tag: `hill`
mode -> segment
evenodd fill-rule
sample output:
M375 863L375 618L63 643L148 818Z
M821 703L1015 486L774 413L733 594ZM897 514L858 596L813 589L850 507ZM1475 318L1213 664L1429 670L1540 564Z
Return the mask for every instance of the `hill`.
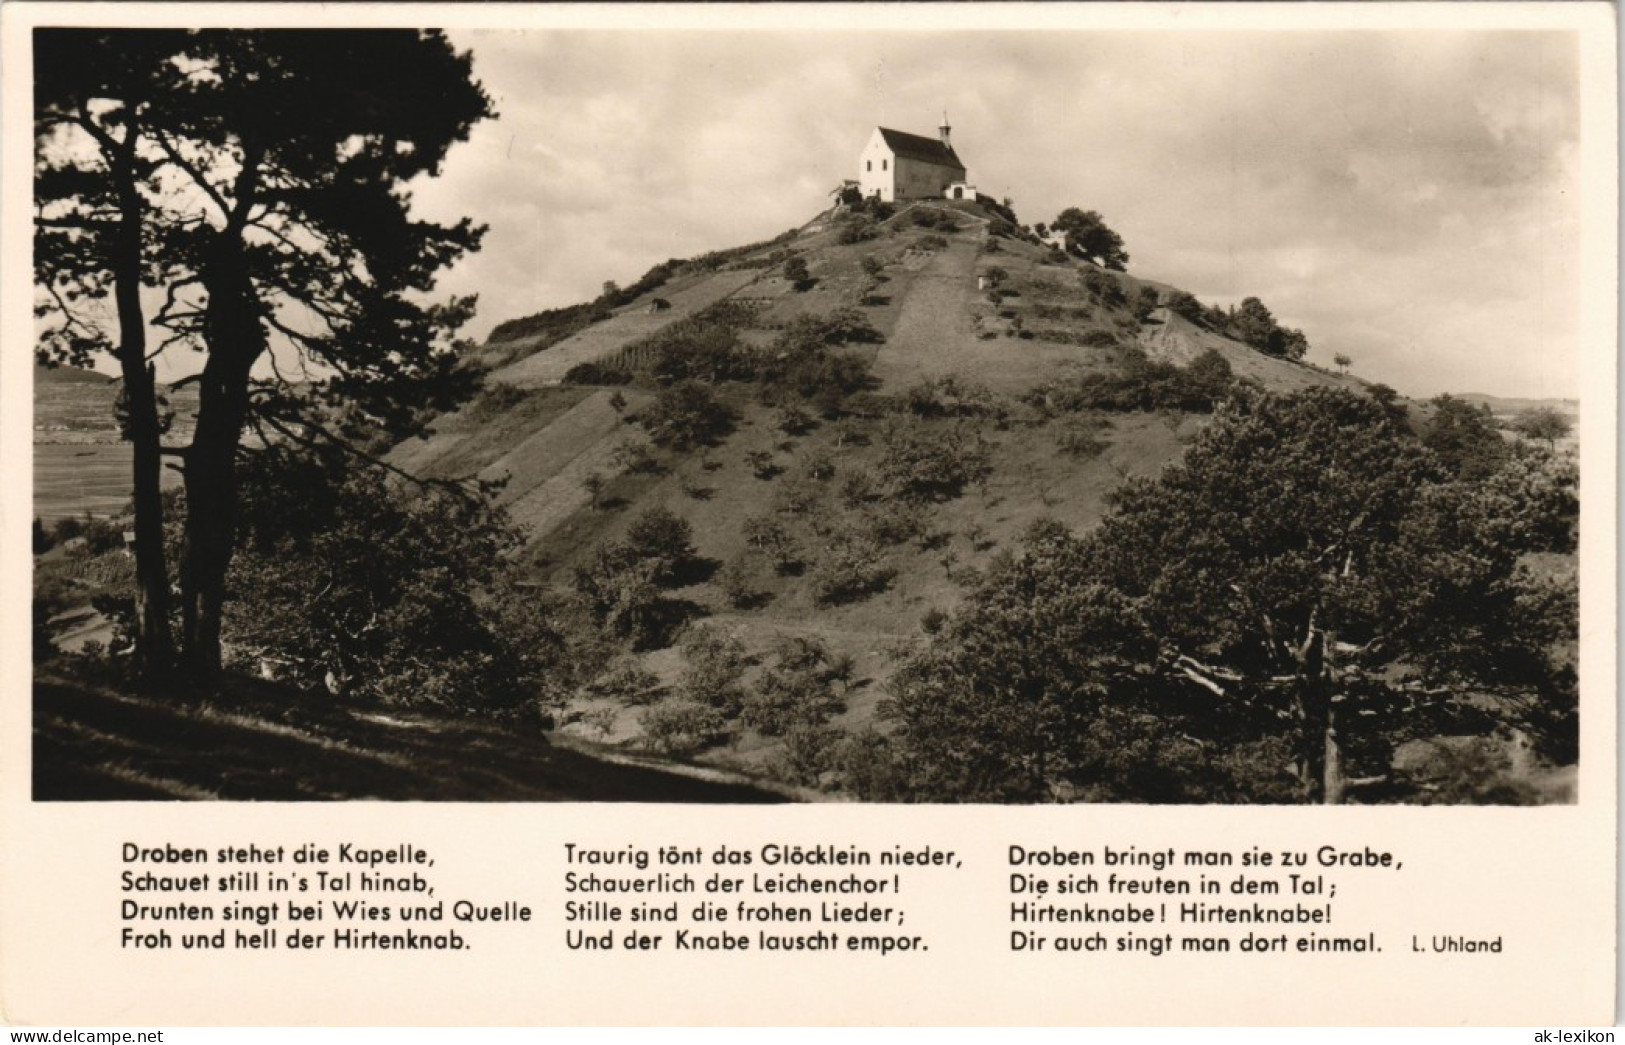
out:
M811 643L849 671L828 726L852 736L873 725L894 656L955 606L989 557L1013 546L1026 528L1045 517L1079 530L1099 522L1113 490L1128 477L1156 475L1197 431L1212 400L1182 384L1193 360L1216 355L1224 377L1286 392L1314 385L1361 388L1361 381L1263 354L1154 305L1173 289L1072 258L1024 236L997 211L974 203L916 203L886 215L836 208L789 236L727 254L721 266L667 262L641 293L503 324L477 355L490 368L484 395L436 424L434 436L397 447L393 462L421 474L509 479L501 495L527 536L521 561L533 584L566 592L649 511L666 510L691 526L694 568L663 595L677 623L613 664L613 671L648 672L635 695L607 683L583 689L560 716L593 725L606 743L658 749L675 746L645 704L680 697L691 662L680 637L697 626L739 642L752 686L779 669L787 643ZM834 346L868 370L869 388L834 400L770 394L761 375L704 381L734 417L722 435L690 446L659 445L644 418L691 361L723 344L760 371L791 352L788 339L834 317L857 329ZM692 743L705 761L806 784L828 779L773 728L726 729L728 744ZM925 495L899 495L900 446L923 457L962 458L970 470Z
M1579 416L1579 401L1574 399L1543 399L1512 397L1501 397L1477 393L1467 393L1454 396L1473 404L1485 406L1499 419L1511 419L1524 412L1540 409L1550 409L1576 422Z
M1017 568L1059 535L1095 530L1127 481L1158 477L1213 421L1218 405L1240 389L1370 391L1390 419L1403 408L1419 435L1449 414L1439 452L1477 462L1473 432L1501 441L1473 412L1399 400L1357 378L1259 351L1230 334L1289 352L1290 333L1207 307L1169 285L1100 267L1043 244L996 206L934 202L899 207L839 207L774 240L659 265L628 289L609 286L597 300L507 321L466 357L486 378L477 397L387 453L389 464L414 477L488 483L520 535L498 598L477 585L471 617L492 613L537 683L497 711L475 699L419 708L437 698L401 676L373 696L333 698L237 675L210 705L160 705L95 681L95 659L42 661L36 676L36 798L413 798L738 801L893 796L901 667L959 634L956 614L1000 563ZM46 379L36 389L36 511L50 519L123 505L129 455L110 419L117 383L87 378ZM117 528L69 519L49 529L57 547L35 557L37 640L64 648L111 630L92 601L130 573ZM1498 800L1565 800L1563 765L1538 767L1501 738L1429 736L1396 747L1391 768L1411 783L1471 776L1451 766L1520 765ZM1572 558L1557 548L1524 564L1544 577L1572 577ZM462 592L456 571L429 560L421 591ZM247 670L281 639L243 634L236 667ZM440 542L433 536L391 564L406 574ZM244 567L240 606L259 598L253 567ZM178 425L189 425L195 397L175 400ZM1417 800L1418 792L1370 792L1374 800ZM955 719L947 736L959 748L967 727Z
M96 371L67 366L49 367L36 364L33 371L35 387L69 384L76 385L109 385L116 379Z

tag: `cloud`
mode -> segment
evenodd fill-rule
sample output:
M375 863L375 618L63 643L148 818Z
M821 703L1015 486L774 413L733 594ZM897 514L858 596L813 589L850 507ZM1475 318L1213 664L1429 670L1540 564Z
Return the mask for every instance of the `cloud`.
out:
M445 289L482 295L476 336L505 319L591 297L605 279L629 282L656 262L761 239L802 223L822 208L876 123L930 134L946 108L973 181L992 195L1012 197L1024 221L1047 220L1070 204L1099 210L1126 239L1135 271L1222 304L1257 295L1287 324L1304 328L1319 360L1344 351L1362 374L1420 396L1447 390L1574 396L1578 379L1578 51L1574 35L1556 32L1154 32L989 31L809 33L632 30L455 33L502 113L451 154L440 179L416 187L420 212L438 219L469 215L490 225L485 248L447 276Z

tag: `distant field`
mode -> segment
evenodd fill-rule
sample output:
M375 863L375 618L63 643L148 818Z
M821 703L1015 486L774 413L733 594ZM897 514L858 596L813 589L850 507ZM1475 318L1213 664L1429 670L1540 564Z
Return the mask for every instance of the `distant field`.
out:
M132 496L130 446L120 440L113 416L118 384L84 371L35 369L34 399L34 514L47 523L66 517L83 515L110 516L122 511ZM165 395L176 416L170 442L186 442L196 410L196 392L189 389ZM179 475L166 468L162 478L166 488L180 484Z
M113 516L124 508L131 496L131 467L129 446L122 444L36 444L34 448L34 513L48 524L60 518L88 513L98 516ZM179 476L167 469L163 478L166 487L179 484Z
M124 444L36 444L34 448L34 514L48 524L61 518L89 514L102 517L116 515L126 507L132 494L130 448ZM165 490L181 483L179 474L166 468L161 477Z

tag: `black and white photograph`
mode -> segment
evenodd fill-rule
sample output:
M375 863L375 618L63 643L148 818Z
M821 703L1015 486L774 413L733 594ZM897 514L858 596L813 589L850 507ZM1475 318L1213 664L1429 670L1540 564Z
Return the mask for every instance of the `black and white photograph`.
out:
M1577 800L1580 324L1579 50L1573 31L809 32L34 28L33 797L37 800L303 800L1541 805Z

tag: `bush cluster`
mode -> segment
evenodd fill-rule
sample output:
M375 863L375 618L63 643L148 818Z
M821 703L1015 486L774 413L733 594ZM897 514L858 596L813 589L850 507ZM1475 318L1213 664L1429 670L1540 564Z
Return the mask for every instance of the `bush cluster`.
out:
M600 544L587 565L576 568L574 586L595 621L606 631L637 646L649 646L659 641L678 621L679 613L663 596L662 589L679 585L695 558L690 524L659 506L645 512L629 526L624 539Z
M835 686L849 682L853 668L851 658L834 656L822 639L793 635L780 641L774 648L774 661L762 674L757 684L746 696L740 716L744 724L768 736L785 735L798 728L823 726L831 716L844 710L844 703Z
M563 384L599 386L614 386L630 384L633 376L629 371L615 366L598 362L588 361L573 365L561 378Z
M1139 349L1123 349L1121 367L1111 372L1091 372L1036 389L1027 399L1036 406L1060 412L1099 410L1114 412L1135 412L1161 410L1208 412L1231 391L1236 382L1228 362L1216 350L1208 349L1185 367L1150 359Z
M885 450L879 465L880 476L898 496L911 501L943 501L958 496L966 486L982 481L992 473L989 447L961 425L950 429L930 429L894 423L887 432Z

